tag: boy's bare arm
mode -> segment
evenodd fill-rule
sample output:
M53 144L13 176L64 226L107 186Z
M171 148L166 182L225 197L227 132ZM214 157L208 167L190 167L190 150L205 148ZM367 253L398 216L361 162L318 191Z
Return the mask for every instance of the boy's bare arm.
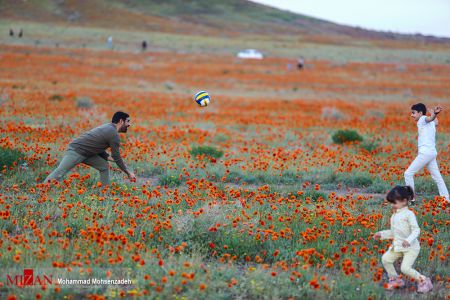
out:
M443 110L441 106L437 106L433 109L432 110L432 115L427 117L425 118L427 119L425 119L427 123L430 122L431 122L436 119L437 115Z

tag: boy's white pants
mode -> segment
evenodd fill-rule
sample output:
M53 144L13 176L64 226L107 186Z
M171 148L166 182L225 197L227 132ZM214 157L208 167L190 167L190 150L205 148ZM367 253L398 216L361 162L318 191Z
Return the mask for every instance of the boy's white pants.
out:
M406 275L416 280L420 281L424 276L414 269L412 267L421 249L412 249L408 251L404 252L395 252L392 247L382 256L382 263L385 269L388 274L389 278L396 278L398 275L394 267L393 263L400 258L403 257L401 265L401 272Z
M404 174L406 186L407 185L411 186L414 191L414 175L421 169L426 166L436 184L437 184L440 196L445 197L449 202L449 193L446 186L444 181L439 171L439 168L436 160L437 154L429 154L419 153L418 155L405 172Z

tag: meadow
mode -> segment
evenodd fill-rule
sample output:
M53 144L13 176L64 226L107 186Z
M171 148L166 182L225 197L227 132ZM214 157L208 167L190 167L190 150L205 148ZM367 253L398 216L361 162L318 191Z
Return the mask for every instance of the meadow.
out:
M439 168L448 186L450 182L450 66L444 51L400 50L391 55L405 58L390 62L371 53L367 62L361 59L368 50L356 50L354 60L348 49L320 45L314 59L308 60L303 72L292 68L292 59L281 54L259 61L243 61L221 51L189 51L182 53L167 51L139 52L68 48L25 44L0 45L0 156L2 164L0 202L0 265L5 274L22 274L24 268L64 278L131 278L133 285L66 286L59 284L17 287L9 285L5 277L0 277L0 297L8 299L90 298L220 299L448 299L449 282L449 205L437 196L437 189L427 170L415 176L418 202L413 208L421 227L421 253L415 265L418 270L432 277L435 287L431 293L419 296L412 281L402 290L387 292L382 288L386 278L380 259L390 242L376 242L371 237L377 231L388 228L391 209L384 202L384 196L394 184L403 184L403 173L417 153L417 128L410 116L409 106L420 99L428 105L440 104L446 108L439 118L437 141ZM59 184L46 185L41 182L57 164L71 139L86 130L108 121L117 109L131 114L132 124L127 134L122 134L122 156L139 178L130 183L112 163L112 187L101 187L96 170L80 165ZM355 130L362 138L361 142L336 143L332 136L339 130ZM191 99L197 90L207 90L213 99L210 106L201 109ZM436 57L427 61L413 61L418 57ZM344 51L349 59L342 59L338 51ZM383 50L384 58L388 58L388 50Z

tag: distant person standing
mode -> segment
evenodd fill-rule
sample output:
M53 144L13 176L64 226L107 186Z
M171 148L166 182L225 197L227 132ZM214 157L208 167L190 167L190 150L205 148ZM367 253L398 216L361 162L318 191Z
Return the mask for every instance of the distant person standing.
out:
M301 55L297 61L297 66L298 70L302 70L304 68L304 64L305 62L303 57Z
M23 29L21 28L18 34L18 36L20 39L23 35Z
M141 48L142 46L142 51L146 51L147 47L147 41L143 40L145 41L142 41Z
M14 33L13 29L10 29L9 31L9 35L10 37L14 37Z
M111 36L109 36L107 40L107 46L109 49L113 49L113 37Z

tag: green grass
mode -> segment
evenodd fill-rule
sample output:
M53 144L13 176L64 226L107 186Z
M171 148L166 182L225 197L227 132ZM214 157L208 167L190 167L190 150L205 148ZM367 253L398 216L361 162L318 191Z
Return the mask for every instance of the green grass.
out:
M125 4L121 3L114 3L116 6L133 10L137 12L146 12L153 15L157 15L169 17L186 17L194 15L203 17L197 22L202 23L202 19L207 21L206 24L213 22L225 22L231 24L251 24L254 26L259 24L268 26L283 23L286 25L291 24L297 20L302 19L315 22L320 26L322 22L317 19L280 10L239 0L222 1L218 0L206 1L193 1L171 0L162 2L150 1L145 2L136 0L132 0ZM241 30L245 30L244 26Z
M176 187L181 185L182 181L176 174L165 174L158 177L160 185L165 186L172 187Z
M363 172L355 172L351 173L341 173L337 176L337 180L338 182L342 182L344 186L349 187L366 188L371 186L374 180L373 176L367 173Z
M18 150L8 148L0 147L0 168L2 168L6 166L8 168L14 165L15 164L19 163L25 158L25 154Z
M322 267L312 270L302 270L301 265L286 272L273 266L266 270L263 265L245 261L247 256L254 260L257 256L262 257L265 263L274 264L278 261L296 259L296 251L307 248L326 249L325 257L329 257L340 250L347 242L355 239L355 227L329 226L331 236L337 243L330 246L328 239L304 241L299 234L314 227L321 228L326 220L313 208L317 205L325 205L328 210L337 210L337 216L342 211L355 217L361 216L373 209L385 216L378 222L381 230L390 213L389 207L382 207L379 200L357 202L356 206L341 205L331 200L326 192L302 188L299 181L287 187L272 182L267 191L257 193L265 196L266 201L259 201L252 192L257 190L259 186L251 187L249 192L243 192L246 187L241 186L241 197L250 206L244 206L228 192L223 183L217 185L219 191L226 196L226 205L209 205L210 196L207 190L196 189L190 192L183 181L170 185L177 177L167 179L170 193L148 198L152 214L169 217L173 226L158 232L164 240L150 239L145 241L146 248L158 250L160 257L149 252L140 256L145 262L145 267L141 267L127 256L119 268L103 263L93 266L93 273L100 277L108 270L124 272L128 269L140 288L153 281L159 286L161 277L166 276L169 280L160 293L152 293L150 298L172 296L174 286L179 285L182 272L195 272L195 279L185 285L179 295L187 297L203 297L209 299L209 295L214 295L214 299L226 299L240 297L273 299L293 296L308 299L327 299L332 296L336 299L358 299L372 296L376 299L385 299L381 286L372 282L371 278L356 279L341 275L338 267L330 270ZM17 226L8 221L0 223L0 229L12 234L22 233L33 239L33 232L22 228L34 217L47 235L52 230L63 233L65 238L71 239L78 249L90 249L94 257L108 259L107 254L93 248L89 241L75 240L90 223L94 211L102 215L96 222L97 226L111 226L115 234L126 235L130 242L140 242L140 232L151 232L154 227L160 225L160 221L149 219L144 222L137 222L134 236L129 237L126 230L129 226L121 227L116 221L118 211L122 212L125 223L139 215L141 210L130 202L126 203L120 198L113 200L115 196L107 195L105 200L98 201L100 195L96 190L83 195L77 195L77 189L91 186L94 182L86 181L82 183L74 179L67 192L62 193L66 187L51 190L49 200L43 203L37 203L39 198L32 195L26 200L20 200L11 208L11 213L18 221ZM284 239L261 241L246 233L250 225L266 219L270 214L274 221L270 223L275 231L285 229L285 223L277 218L293 218L289 226L295 234L295 239L288 240ZM426 274L445 274L446 267L427 262L430 249L424 246L416 265ZM340 181L353 186L364 186L370 175L357 172L352 178L337 174L334 178L336 183ZM310 288L309 283L316 272L326 275L328 284L333 284L330 293ZM55 221L50 229L45 229L43 215L60 216L72 204L83 203L68 215L64 222ZM179 194L193 193L198 201L194 206L183 201L178 205L166 203L177 189ZM115 191L123 195L130 192L130 199L139 199L142 195L138 184L135 191L132 184L121 181ZM18 182L25 182L28 187L34 186L35 172L42 172L41 167L29 172L26 177L9 178L5 186ZM428 222L428 227L424 226L423 230L430 233L437 222L443 221L444 215L433 216L427 213L419 222ZM295 213L288 203L273 201L283 196L291 199L291 195L302 204L300 213ZM241 211L253 218L234 227L230 225L232 221L228 216L239 216ZM102 287L89 291L109 295L118 294L121 289ZM171 175L158 166L153 166L145 171L149 175L163 174L167 178ZM6 252L0 259L5 268L13 267L11 253ZM22 262L38 267L50 264L50 260L36 261L31 257ZM59 295L84 295L81 290L64 287ZM178 245L187 241L187 247L180 253L172 253L168 247ZM37 206L44 214L39 218L30 215L27 210ZM61 251L57 242L46 247L47 253L57 253ZM371 233L369 229L358 226L358 237L368 237ZM23 289L13 292L26 298L34 295L29 289ZM228 263L218 260L225 254L236 257L236 261ZM294 269L303 275L299 278L295 277L293 285L290 276ZM66 251L65 261L75 260L73 251ZM362 264L357 270L362 274L372 274ZM198 211L203 208L204 212L198 216L190 215L188 211ZM229 225L219 227L216 232L210 232L210 228L216 224ZM238 283L230 288L226 284L236 277ZM318 170L314 173L330 176L326 169ZM41 293L50 297L54 290L50 289ZM87 173L92 169L80 169L81 176ZM170 269L177 273L173 278L167 274ZM367 246L370 250L375 243L371 239ZM149 282L143 279L145 274L152 276ZM200 293L199 284L205 284L205 290ZM440 239L446 238L447 233L440 232ZM190 262L191 268L183 267L184 262ZM162 258L165 266L159 267L158 262ZM66 227L70 227L73 231L64 234ZM271 255L277 250L281 251L277 257ZM267 182L270 176L261 174ZM18 246L20 251L26 253L22 246ZM436 290L432 296L437 296L440 292ZM424 184L418 179L418 187ZM301 196L297 191L305 191ZM60 195L66 195L63 201ZM305 204L308 198L311 204ZM202 268L208 268L207 274ZM277 210L271 208L276 204Z
M363 141L363 138L359 133L354 130L339 130L333 134L332 137L333 142L337 144L342 144L352 142L359 142Z
M192 147L191 151L190 149L190 154L195 157L200 156L200 157L204 156L206 157L218 159L222 157L224 153L223 151L217 149L217 148L210 146L195 146L197 147Z
M58 94L55 94L49 97L50 102L51 101L60 101L64 100L64 97Z
M360 144L360 147L364 149L369 152L372 152L379 148L380 144L379 142L375 141L367 141L367 140Z

